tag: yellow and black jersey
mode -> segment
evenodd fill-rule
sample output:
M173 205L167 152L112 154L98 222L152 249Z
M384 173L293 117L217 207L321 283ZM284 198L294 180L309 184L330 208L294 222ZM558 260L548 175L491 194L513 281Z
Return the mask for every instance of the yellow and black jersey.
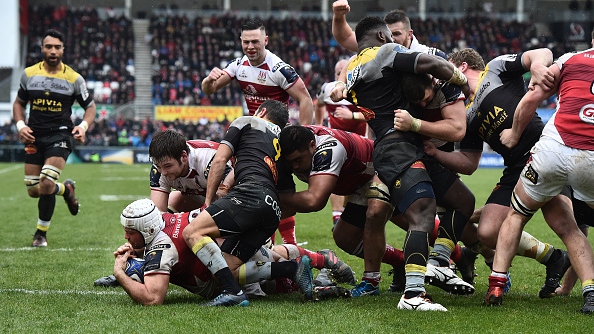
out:
M511 149L504 146L500 140L500 133L504 130L512 127L515 111L518 104L527 90L525 84L523 75L530 70L525 67L522 58L522 54L507 54L495 58L487 64L484 71L480 73L476 90L470 103L466 106L467 120L467 132L461 143L461 150L468 151L481 151L483 147L483 141L503 157L505 166L512 166L518 163L522 163L527 158L534 143L540 138L544 125L540 117L536 113L527 125L517 145Z
M412 51L397 43L391 43L376 47L372 47L362 50L349 64L347 68L347 100L359 107L365 108L367 112L372 111L376 117L367 122L379 140L389 131L393 131L394 109L407 109L408 103L402 91L401 84L401 76L403 72L414 73L416 69L416 65L418 58L421 53Z
M35 136L44 136L57 131L72 131L73 125L71 118L72 110L71 108L75 100L85 109L94 103L88 91L84 78L70 67L63 64L60 72L53 74L48 73L43 66L43 61L25 69L24 73L21 78L18 99L24 103L30 103L28 126L32 129Z

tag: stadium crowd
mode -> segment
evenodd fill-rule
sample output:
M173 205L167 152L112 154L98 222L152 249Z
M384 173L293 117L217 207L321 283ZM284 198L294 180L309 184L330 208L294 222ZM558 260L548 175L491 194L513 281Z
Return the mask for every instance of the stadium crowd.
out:
M243 19L232 14L218 16L190 18L176 15L151 15L146 40L152 50L152 99L154 105L241 105L243 98L239 85L235 81L210 96L202 92L200 84L213 67L224 67L229 61L242 55L241 46L237 39ZM88 7L46 6L30 7L30 29L26 62L27 67L41 60L39 35L52 26L66 33L65 61L85 78L96 102L117 105L134 101L134 39L131 19L113 14L104 19L100 18L96 9ZM573 45L556 43L551 35L538 30L533 22L506 21L476 14L459 19L410 19L415 35L421 43L449 51L466 47L475 48L485 60L503 54L543 47L551 48L555 58L573 49ZM333 65L352 54L338 45L331 32L331 21L325 21L320 18L291 18L281 20L271 17L263 21L269 32L269 49L282 56L285 61L293 66L303 80L311 96L315 98L323 83L333 80ZM212 123L204 119L193 122L121 119L102 119L89 129L89 139L85 145L112 146L147 146L154 131L174 127L189 139L220 140L227 123ZM0 144L18 144L15 123L11 122L0 126ZM541 105L550 108L554 103L554 96Z

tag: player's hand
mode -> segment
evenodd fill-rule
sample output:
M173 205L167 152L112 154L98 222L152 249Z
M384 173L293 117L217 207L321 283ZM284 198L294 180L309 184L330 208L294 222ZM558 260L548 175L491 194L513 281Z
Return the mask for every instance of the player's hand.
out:
M131 249L122 254L119 254L115 256L114 269L114 273L115 273L121 270L123 272L125 271L127 263L126 263L128 258L130 257L132 251Z
M73 127L72 134L74 135L74 139L78 142L80 143L84 143L86 139L86 130L78 125Z
M408 112L407 110L398 109L394 111L395 115L394 116L394 128L397 130L406 132L411 130L412 118L412 117Z
M519 136L518 136L513 132L511 128L509 129L504 129L500 134L500 139L501 143L509 149L510 149L514 148L517 144L519 140Z
M207 78L210 80L215 81L224 75L225 75L225 72L221 69L217 67L214 67L210 72Z
M353 112L349 109L343 106L338 106L334 112L334 117L341 119L352 119L353 117Z
M134 252L134 250L131 244L129 243L125 243L125 244L119 247L118 248L114 253L115 258L116 257L126 253Z
M546 66L542 64L533 64L531 67L531 77L529 85L529 89L533 90L536 85L540 86L545 92L553 89L555 84L553 72Z
M350 7L347 0L338 0L333 3L332 8L333 12L335 16L345 16L349 11L350 13Z
M33 136L33 132L31 128L27 126L26 126L19 131L19 140L24 144L31 144L35 142L35 137Z
M338 102L346 98L347 94L346 86L342 85L336 85L330 94L330 97L333 102Z
M437 152L438 150L434 144L429 140L425 140L424 143L424 150L426 154L430 156L434 156Z

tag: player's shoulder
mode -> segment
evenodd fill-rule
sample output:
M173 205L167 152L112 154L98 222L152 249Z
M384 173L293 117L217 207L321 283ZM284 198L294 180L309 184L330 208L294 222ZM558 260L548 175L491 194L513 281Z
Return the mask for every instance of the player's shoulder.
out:
M31 77L42 73L43 71L43 62L39 62L39 63L34 64L26 68L25 69L24 73L27 77Z
M272 72L276 72L285 67L288 67L292 68L292 66L284 61L280 57L273 53L268 50L267 51L267 55L266 53L265 61L271 70Z
M219 143L208 140L205 140L198 139L194 140L188 140L187 142L188 146L192 149L202 149L204 148L217 149L219 145Z

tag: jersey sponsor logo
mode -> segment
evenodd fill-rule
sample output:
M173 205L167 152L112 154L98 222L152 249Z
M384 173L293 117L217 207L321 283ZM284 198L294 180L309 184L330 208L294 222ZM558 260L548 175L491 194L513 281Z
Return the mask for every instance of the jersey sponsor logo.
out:
M162 257L162 250L153 250L151 249L145 256L145 263L144 268L145 272L146 272L159 269ZM165 245L160 245L163 246Z
M338 145L337 142L333 140L322 144L317 147L316 146L316 151L324 150L324 149L332 147L336 147Z
M402 183L401 179L397 179L394 184L394 186L397 190L398 189L400 188Z
M501 59L506 61L510 61L512 62L516 60L517 58L517 54L507 54L509 55L505 55L501 56Z
M361 68L361 64L356 65L352 70L347 71L346 83L346 87L347 91L351 91L350 90L353 86L355 82L358 78L360 74Z
M271 157L267 156L265 156L264 159L264 161L268 166L272 174L274 183L277 184L278 180L278 172L276 164Z
M410 167L410 168L425 169L426 169L424 163L421 161L418 160L414 162Z
M524 176L534 184L537 184L538 178L538 174L533 168L531 164L529 164L526 169Z
M54 143L53 147L62 148L67 149L68 147L68 143L67 145L66 141L60 141L62 142Z
M323 150L318 150L315 154L313 158L313 162L312 171L318 172L330 169L332 161L332 149L327 149Z
M244 93L250 95L257 95L258 93L258 91L256 89L253 85L249 84L243 90Z
M260 71L257 77L257 80L261 83L265 83L267 78L266 72L262 71Z
M489 111L479 127L478 131L481 138L486 142L488 142L497 129L507 120L508 116L507 112L500 107L494 106L493 111Z
M579 118L584 122L590 124L594 124L594 104L587 104L582 107L579 112Z
M30 155L35 154L37 153L37 149L35 145L31 144L27 145L26 144L24 151L25 149L25 153Z
M270 195L266 195L265 198L265 203L270 206L272 207L272 208L275 212L279 220L280 220L282 212L280 206L275 199L273 199Z
M243 78L247 78L247 76L244 69L242 69L239 75L238 76L238 77Z

